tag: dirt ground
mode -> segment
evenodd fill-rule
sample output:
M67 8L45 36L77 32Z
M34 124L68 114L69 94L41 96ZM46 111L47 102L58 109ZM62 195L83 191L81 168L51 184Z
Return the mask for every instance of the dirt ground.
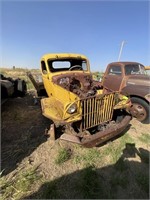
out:
M84 173L85 167L79 163L75 164L72 162L66 162L66 164L61 166L61 169L53 163L59 150L64 144L58 140L56 142L49 140L48 136L45 134L51 123L49 120L42 116L41 110L39 101L36 106L34 105L33 94L32 92L23 98L10 99L2 106L1 111L1 171L3 171L3 176L9 177L10 176L15 176L19 170L35 166L39 166L40 172L45 179L49 181L54 181L59 179L61 183L61 190L66 192L65 198L82 198L77 191L73 190L70 194L71 189L70 178L69 174L71 174L72 183L78 179L77 173L80 172L80 176ZM140 141L141 140L136 141L136 138L141 136L145 133L149 134L150 125L146 125L142 124L135 119L132 119L130 129L129 127L128 134L132 137L134 145L136 144L135 148L139 149L141 148L145 151L149 152L149 143ZM133 185L130 185L130 194L125 194L125 190L120 189L118 193L118 198L128 198L130 197L139 198L141 197L146 198L148 194L141 191L134 191L134 182ZM110 179L107 172L108 170L110 174L112 170L112 164L109 160L109 156L106 155L105 162L97 164L97 174L100 168L104 175L105 174L108 179ZM35 198L40 194L42 189L41 185L36 186L27 195L31 194L30 198ZM140 166L140 157L135 156L135 157L127 159L138 163L136 169L144 167L142 170L147 170L147 177L148 175L147 165ZM83 154L85 150L77 145L69 144L69 146L72 146L71 149L75 155L79 153L79 150ZM97 149L103 152L107 145L107 144ZM134 162L130 174L134 173ZM117 145L117 140L113 140L113 145ZM69 184L65 186L64 184L64 180ZM69 187L69 191L65 188ZM63 180L60 179L65 176ZM31 195L36 192L34 196Z
M17 167L18 163L26 157L30 156L31 153L41 144L47 140L46 136L44 134L47 128L49 128L50 122L50 121L43 117L41 113L40 104L36 105L34 105L34 101L33 97L34 93L31 92L31 93L26 96L22 98L18 97L19 98L12 98L7 101L3 106L2 104L1 113L1 119L2 117L1 126L1 147L2 155L1 153L2 165L2 169L5 169L4 174L7 174L13 171ZM13 157L15 159L10 159Z

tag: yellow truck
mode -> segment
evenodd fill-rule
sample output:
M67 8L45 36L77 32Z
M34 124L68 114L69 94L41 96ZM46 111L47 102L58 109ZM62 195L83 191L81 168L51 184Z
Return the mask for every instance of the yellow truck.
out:
M46 54L41 59L41 71L43 82L43 87L42 84L37 85L30 73L28 75L35 86L39 95L41 90L45 89L47 96L41 98L41 106L43 115L47 118L52 120L54 124L51 124L49 132L52 139L57 139L56 132L58 127L63 128L58 138L77 143L86 147L94 147L119 134L127 127L131 119L131 116L129 112L131 105L130 99L128 97L124 96L117 92L108 92L107 89L101 87L92 78L92 74L90 71L90 64L88 58L85 56L80 54L62 53L58 53L56 54Z

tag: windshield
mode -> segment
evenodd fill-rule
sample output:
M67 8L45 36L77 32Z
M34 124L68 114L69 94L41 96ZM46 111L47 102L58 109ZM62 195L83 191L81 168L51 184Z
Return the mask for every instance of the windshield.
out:
M126 75L141 74L145 74L143 75L147 74L145 69L143 65L139 64L128 64L130 65L126 65L125 68L125 73Z
M84 71L87 70L87 64L86 60L76 59L65 59L61 60L48 60L48 65L51 72L65 71L69 71L67 70L71 71L75 70L79 71L77 70L82 71L80 70Z

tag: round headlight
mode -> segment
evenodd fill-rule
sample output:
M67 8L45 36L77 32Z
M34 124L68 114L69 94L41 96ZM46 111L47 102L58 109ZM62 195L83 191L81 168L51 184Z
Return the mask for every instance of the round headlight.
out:
M128 98L128 97L121 94L118 95L118 96L120 100L127 100Z
M77 105L75 103L73 104L67 109L67 113L71 114L75 112L76 112L77 108Z

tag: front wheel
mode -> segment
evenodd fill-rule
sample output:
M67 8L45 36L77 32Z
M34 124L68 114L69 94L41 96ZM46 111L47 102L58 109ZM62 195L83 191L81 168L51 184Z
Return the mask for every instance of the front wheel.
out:
M138 118L136 119L143 123L150 123L149 112L150 114L150 109L149 104L142 99L136 97L132 97L131 100L131 101L133 105L131 108L131 113L133 117Z

